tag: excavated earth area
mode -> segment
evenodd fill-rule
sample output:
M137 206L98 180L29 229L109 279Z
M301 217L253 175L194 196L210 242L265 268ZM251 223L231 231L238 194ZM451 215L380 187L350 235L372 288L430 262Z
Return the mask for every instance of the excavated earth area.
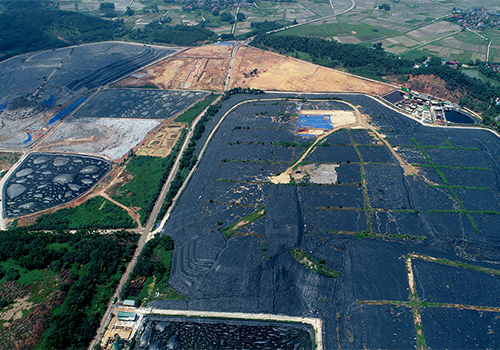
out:
M233 46L214 44L193 48L180 52L174 56L134 74L119 82L116 86L125 87L140 87L153 85L162 89L176 89L213 90L221 92L224 90L224 85L229 67L229 61Z
M232 105L245 99L250 99L230 112L211 140L197 169L163 229L176 242L169 285L189 297L188 301L153 301L150 305L158 308L275 314L323 319L323 349L395 348L422 348L423 341L429 348L497 348L499 343L500 300L495 292L500 288L500 244L498 229L500 222L500 138L487 130L456 128L436 128L423 126L367 96L354 94L298 95L299 100L274 100L284 94L232 96L211 121L198 145L202 145L211 128ZM269 178L287 169L305 150L310 139L294 134L299 118L283 113L295 113L306 97L316 98L342 98L357 106L362 114L372 115L372 125L404 160L418 169L417 175L407 176L389 148L372 132L362 129L340 130L330 135L303 160L302 167L328 165L337 177L336 181L313 181L304 175L302 183L271 184ZM338 279L322 276L300 264L292 255L291 248L302 250L326 268L341 272ZM265 207L265 215L249 224L227 240L222 230ZM336 101L309 100L307 109L352 111L349 106Z
M391 91L393 87L380 83L356 77L287 56L281 55L251 47L246 46L239 48L233 64L230 87L246 87L267 90L316 92L333 91L358 92L377 95ZM257 73L252 75L251 72L256 70Z

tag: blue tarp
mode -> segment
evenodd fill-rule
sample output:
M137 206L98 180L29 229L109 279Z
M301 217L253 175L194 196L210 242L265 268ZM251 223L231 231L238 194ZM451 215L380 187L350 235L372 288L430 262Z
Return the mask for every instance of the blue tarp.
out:
M74 102L63 110L55 115L48 121L47 125L50 125L56 122L63 117L69 114L80 104L85 100L85 97L81 97Z
M333 129L333 125L331 124L330 117L329 115L299 115L298 128L306 128L329 129Z
M50 107L54 104L55 100L56 97L52 95L47 99L45 100L41 103L48 107Z
M6 108L8 104L8 102L6 102L0 105L0 112L3 112Z
M30 133L27 133L27 137L28 137L24 142L23 140L23 144L24 144L28 143L32 141L32 138Z

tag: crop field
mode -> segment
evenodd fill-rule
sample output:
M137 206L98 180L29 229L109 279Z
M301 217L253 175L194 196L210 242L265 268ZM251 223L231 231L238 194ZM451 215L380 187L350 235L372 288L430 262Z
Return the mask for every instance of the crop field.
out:
M205 154L164 229L176 243L169 282L173 288L189 297L189 301L152 301L155 307L257 312L323 318L325 348L438 348L446 346L449 332L464 331L456 339L463 339L472 334L464 343L481 348L494 347L500 339L491 329L496 326L500 307L494 293L500 272L494 263L499 260L497 226L500 222L500 188L495 158L500 157L500 139L490 131L425 127L365 96L352 94L318 95L300 95L300 100L276 100L280 94L265 94L257 101L246 102L231 111L210 142ZM359 107L360 113L378 117L371 120L373 129L341 129L328 135L297 165L289 183L272 183L272 178L288 169L310 147L314 138L295 135L299 117L293 115L301 102L309 109L324 110L329 102L318 98L341 98ZM401 162L412 165L416 172L408 175ZM228 107L246 97L239 96L227 100ZM447 320L456 314L456 326Z
M111 163L101 158L70 154L30 153L6 180L2 192L3 216L9 218L25 215L40 211L69 202L81 196L89 190L104 176L111 170Z
M75 113L75 118L86 117L132 118L137 119L170 119L186 109L200 99L206 96L207 92L195 91L164 91L144 89L110 89L100 91Z

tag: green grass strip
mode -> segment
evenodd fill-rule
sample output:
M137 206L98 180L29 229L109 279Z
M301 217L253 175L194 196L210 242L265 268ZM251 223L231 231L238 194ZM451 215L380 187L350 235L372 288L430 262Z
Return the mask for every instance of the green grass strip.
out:
M437 258L429 256L422 254L417 254L413 253L408 256L413 259L417 259L455 267L463 268L495 275L500 276L500 270L470 264L458 261L441 258Z
M421 145L417 146L413 145L391 145L394 147L398 147L413 148L418 147L416 148L436 149L442 149L461 150L468 150L481 151L477 148L459 147L451 146L439 146Z
M439 168L451 169L470 170L486 170L486 171L490 170L489 168L485 167L476 167L456 166L452 166L438 165L420 164L412 164L412 166L419 167L433 167L435 166Z
M365 168L365 163L360 151L357 146L352 135L351 130L347 130L352 144L354 148L357 153L360 160L360 165L362 182L364 205L366 220L367 230L365 231L369 234L373 234L372 229L371 217L372 207L371 207L367 189L366 173Z
M218 95L212 93L204 99L193 106L177 117L174 121L177 122L186 123L189 127L191 124L197 116L215 100L218 96Z
M429 185L429 187L438 188L445 188L462 189L466 189L479 190L488 191L491 189L488 187L481 187L463 186L458 186L434 185Z
M263 206L258 209L258 210L247 216L241 219L237 222L223 229L222 231L226 239L230 239L232 235L236 234L239 230L245 226L254 222L262 217L266 214L265 207Z
M480 234L480 231L467 210L461 201L458 197L456 193L443 174L429 156L426 154L421 145L419 145L415 138L412 137L411 140L429 162L434 168L435 169L445 185L447 185L444 187L448 187L454 198L460 206L466 215L474 229L476 233Z
M307 268L321 275L332 278L337 278L340 276L340 272L335 270L330 269L326 267L321 263L316 262L316 260L310 256L305 250L301 249L291 249L292 255L297 261Z

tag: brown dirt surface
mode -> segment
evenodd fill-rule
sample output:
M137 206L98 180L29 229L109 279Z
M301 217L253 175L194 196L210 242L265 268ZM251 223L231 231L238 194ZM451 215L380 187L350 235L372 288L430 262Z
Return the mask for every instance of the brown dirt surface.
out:
M190 49L179 53L157 64L143 70L134 75L147 74L141 78L128 77L116 84L116 86L123 87L155 86L162 89L180 89L203 90L213 90L221 92L224 90L224 84L228 71L229 60L233 46L215 45L208 45Z
M21 158L21 154L19 153L5 152L0 152L0 171L4 171L3 170L7 171Z
M393 89L389 86L384 84L361 79L336 71L293 58L247 46L239 48L233 63L231 87L247 87L266 90L291 91L316 92L359 92L376 95L388 92ZM250 72L257 68L257 75L250 76Z
M165 157L169 155L181 135L181 130L185 128L183 123L168 122L151 132L136 148L135 154L140 155L145 155L161 157Z
M459 98L463 96L463 94L456 90L449 90L445 87L446 83L444 80L434 75L418 75L416 76L410 76L409 81L404 83L404 86L411 89L427 95L433 96L456 103L459 103Z
M27 301L30 293L31 286L21 286L16 282L10 282L4 283L0 286L0 290L6 289L11 291L8 298L16 297L13 309L16 309L16 315L12 317L0 327L0 350L8 350L15 349L24 350L33 349L39 342L43 333L49 324L51 316L51 310L56 307L61 305L67 293L57 290L50 294L44 302L35 305ZM74 282L69 279L70 271L64 271L59 274L59 283L66 283L71 284ZM23 297L19 297L15 290L23 289ZM5 312L2 318L4 320L8 318Z

